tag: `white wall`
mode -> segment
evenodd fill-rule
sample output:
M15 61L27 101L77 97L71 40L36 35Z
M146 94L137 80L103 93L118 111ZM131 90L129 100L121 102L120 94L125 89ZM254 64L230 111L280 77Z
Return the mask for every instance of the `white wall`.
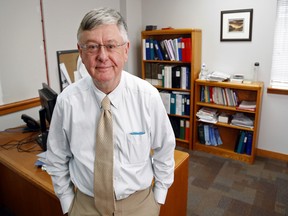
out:
M11 0L7 1L0 1L0 24L1 28L0 41L0 105L37 97L38 95L38 90L46 79L45 61L43 49L42 31L41 24L41 16L39 0L20 1L16 0Z
M174 0L160 0L156 1L150 0L144 0L142 10L143 18L142 22L144 30L145 25L152 24L156 24L159 28L171 26L175 28L198 28L202 29L202 59L206 64L210 70L217 70L230 73L240 73L249 76L252 71L253 62L260 61L260 69L259 80L264 81L265 86L263 98L258 145L259 149L288 154L287 140L286 139L288 116L287 111L288 103L287 96L267 94L266 89L269 84L273 41L273 34L276 11L276 0L244 0L240 1L236 0L217 0L213 1L209 0L179 0L175 2ZM252 42L220 42L220 11L227 10L247 9L252 7L254 11L253 19Z
M142 0L126 0L126 1L125 7L126 11L125 17L127 22L128 28L128 33L131 44L129 54L129 58L127 66L129 66L126 69L131 73L138 76L141 76L141 44L139 44L139 38L141 38L142 24ZM123 12L124 8L123 11L121 8L121 12ZM121 1L121 2L125 2L125 1Z

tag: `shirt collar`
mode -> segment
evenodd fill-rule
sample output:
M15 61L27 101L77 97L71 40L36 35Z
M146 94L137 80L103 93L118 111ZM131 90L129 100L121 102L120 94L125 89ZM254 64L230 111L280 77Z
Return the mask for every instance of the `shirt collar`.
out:
M112 92L108 94L109 99L111 102L112 106L113 106L117 109L118 109L120 102L122 98L122 94L125 84L125 75L124 71L122 71L121 76L120 82L119 84ZM91 85L94 92L96 96L96 100L98 105L99 105L99 108L101 108L101 102L104 98L107 95L101 91L97 88L93 82L93 80L91 77Z

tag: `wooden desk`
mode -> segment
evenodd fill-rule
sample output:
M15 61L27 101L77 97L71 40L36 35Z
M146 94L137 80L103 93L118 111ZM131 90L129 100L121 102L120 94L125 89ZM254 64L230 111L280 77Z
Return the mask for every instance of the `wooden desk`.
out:
M7 150L0 148L0 206L8 208L17 216L59 216L63 215L59 201L54 192L50 176L44 171L34 165L37 158L36 155L41 152L39 146L35 146L38 152L18 152L16 148L14 148ZM161 207L161 216L186 216L188 183L188 171L189 155L188 153L175 150L175 179L173 184L169 190L165 205ZM0 132L0 145L12 140L20 140L30 135L29 133L13 132ZM35 143L31 143L24 145L28 147L35 145Z

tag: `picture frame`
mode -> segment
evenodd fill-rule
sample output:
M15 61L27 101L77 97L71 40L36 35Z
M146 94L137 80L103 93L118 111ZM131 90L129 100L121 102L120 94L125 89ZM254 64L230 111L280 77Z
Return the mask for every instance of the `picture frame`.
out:
M77 61L79 56L79 52L77 49L74 49L70 50L62 50L56 51L57 56L57 60L60 85L60 91L62 92L65 87L72 82L74 82L74 71L78 70L77 69ZM63 71L63 68L61 68L61 64L64 64L66 70ZM66 71L65 72L65 73L62 72Z
M252 41L252 36L253 14L253 9L243 9L239 10L233 10L221 11L221 22L220 37L220 41Z

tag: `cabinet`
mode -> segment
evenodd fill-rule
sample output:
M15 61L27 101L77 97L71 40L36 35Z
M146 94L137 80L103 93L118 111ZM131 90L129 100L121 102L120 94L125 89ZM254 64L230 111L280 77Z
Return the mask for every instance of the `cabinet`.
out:
M158 89L161 95L164 104L172 124L176 137L176 144L185 148L192 149L193 118L194 82L197 78L201 68L201 57L202 35L202 31L198 29L169 29L167 30L161 30L143 31L141 35L142 47L142 78L148 81ZM169 43L173 51L169 52ZM172 55L174 48L174 56Z
M263 82L256 82L249 84L245 84L239 83L239 84L227 82L214 82L196 79L195 84L194 117L193 134L193 150L199 150L248 163L254 163L255 151L257 144L259 125L261 106L263 86ZM200 121L196 116L197 113L202 107L216 109L219 114L224 112L231 116L239 114L247 116L254 121L252 127L246 127L231 124L231 117L227 124L219 122L213 124ZM233 91L238 101L237 105L223 105L213 102L213 98L211 101L203 100L203 93L205 97L205 89L210 89L210 97L214 90L215 92L215 87L223 90L228 89ZM203 124L212 125L218 129L222 144L217 146L209 145L206 143L200 142L201 134L198 128ZM244 132L244 133L252 135L251 146L251 151L249 155L247 152L238 153L237 149L239 144L240 134ZM248 110L240 109L239 104L243 101L254 101L256 105L255 109Z

